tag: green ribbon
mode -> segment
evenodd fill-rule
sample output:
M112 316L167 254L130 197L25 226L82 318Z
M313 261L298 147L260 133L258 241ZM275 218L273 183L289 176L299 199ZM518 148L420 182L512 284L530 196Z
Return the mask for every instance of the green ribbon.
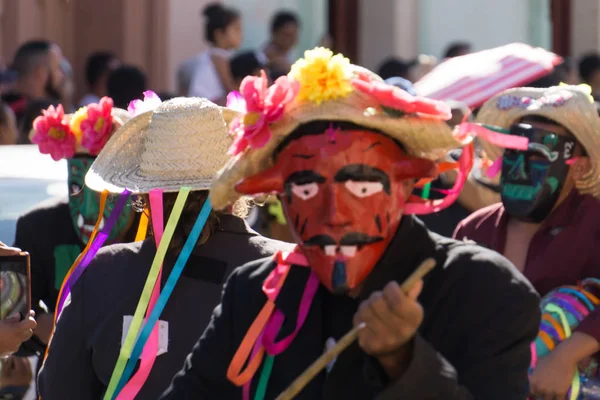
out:
M272 372L274 361L274 356L268 355L265 360L262 370L254 400L264 400L269 379Z

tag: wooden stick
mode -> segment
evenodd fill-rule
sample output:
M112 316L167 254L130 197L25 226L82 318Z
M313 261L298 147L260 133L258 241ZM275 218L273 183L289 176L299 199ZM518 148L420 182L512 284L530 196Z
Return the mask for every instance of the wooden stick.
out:
M292 383L287 389L276 398L276 400L290 400L300 393L309 382L325 368L332 361L356 340L361 329L365 328L365 323L362 323L355 327L345 335L331 348L322 355L312 364L297 378ZM434 259L428 258L420 264L418 268L402 283L401 288L406 294L411 289L413 285L421 279L435 267L436 263Z

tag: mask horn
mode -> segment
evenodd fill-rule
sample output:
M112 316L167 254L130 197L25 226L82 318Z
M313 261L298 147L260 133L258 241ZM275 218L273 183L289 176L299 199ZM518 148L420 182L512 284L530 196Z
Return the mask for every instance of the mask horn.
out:
M269 194L283 192L283 180L280 171L277 169L281 167L276 166L268 169L257 174L244 178L235 185L235 190L239 193L246 195Z
M435 178L438 174L438 168L435 162L424 158L408 157L405 159L395 162L393 166L394 176L396 180L414 179L423 178Z

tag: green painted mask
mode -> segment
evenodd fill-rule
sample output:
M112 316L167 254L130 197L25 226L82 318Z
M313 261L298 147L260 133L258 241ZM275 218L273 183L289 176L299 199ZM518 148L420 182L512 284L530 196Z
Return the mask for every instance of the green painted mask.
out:
M87 243L97 220L100 207L100 194L93 191L85 186L85 176L95 158L83 156L67 160L68 166L69 204L73 225L83 243ZM128 202L108 237L107 242L110 243L114 242L129 228L132 217L132 210L129 202ZM104 218L100 225L100 229L103 227L116 203L116 196L109 196L104 211Z

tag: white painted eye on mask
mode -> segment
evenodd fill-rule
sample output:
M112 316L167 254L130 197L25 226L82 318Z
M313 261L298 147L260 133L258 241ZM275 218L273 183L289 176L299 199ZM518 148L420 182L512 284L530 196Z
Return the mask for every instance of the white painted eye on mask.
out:
M358 197L363 198L371 196L382 191L383 189L383 184L380 182L371 182L355 181L349 180L345 182L345 187L353 194Z
M314 182L303 184L297 184L291 183L291 189L292 193L298 197L303 200L307 200L317 195L319 190L318 183Z

